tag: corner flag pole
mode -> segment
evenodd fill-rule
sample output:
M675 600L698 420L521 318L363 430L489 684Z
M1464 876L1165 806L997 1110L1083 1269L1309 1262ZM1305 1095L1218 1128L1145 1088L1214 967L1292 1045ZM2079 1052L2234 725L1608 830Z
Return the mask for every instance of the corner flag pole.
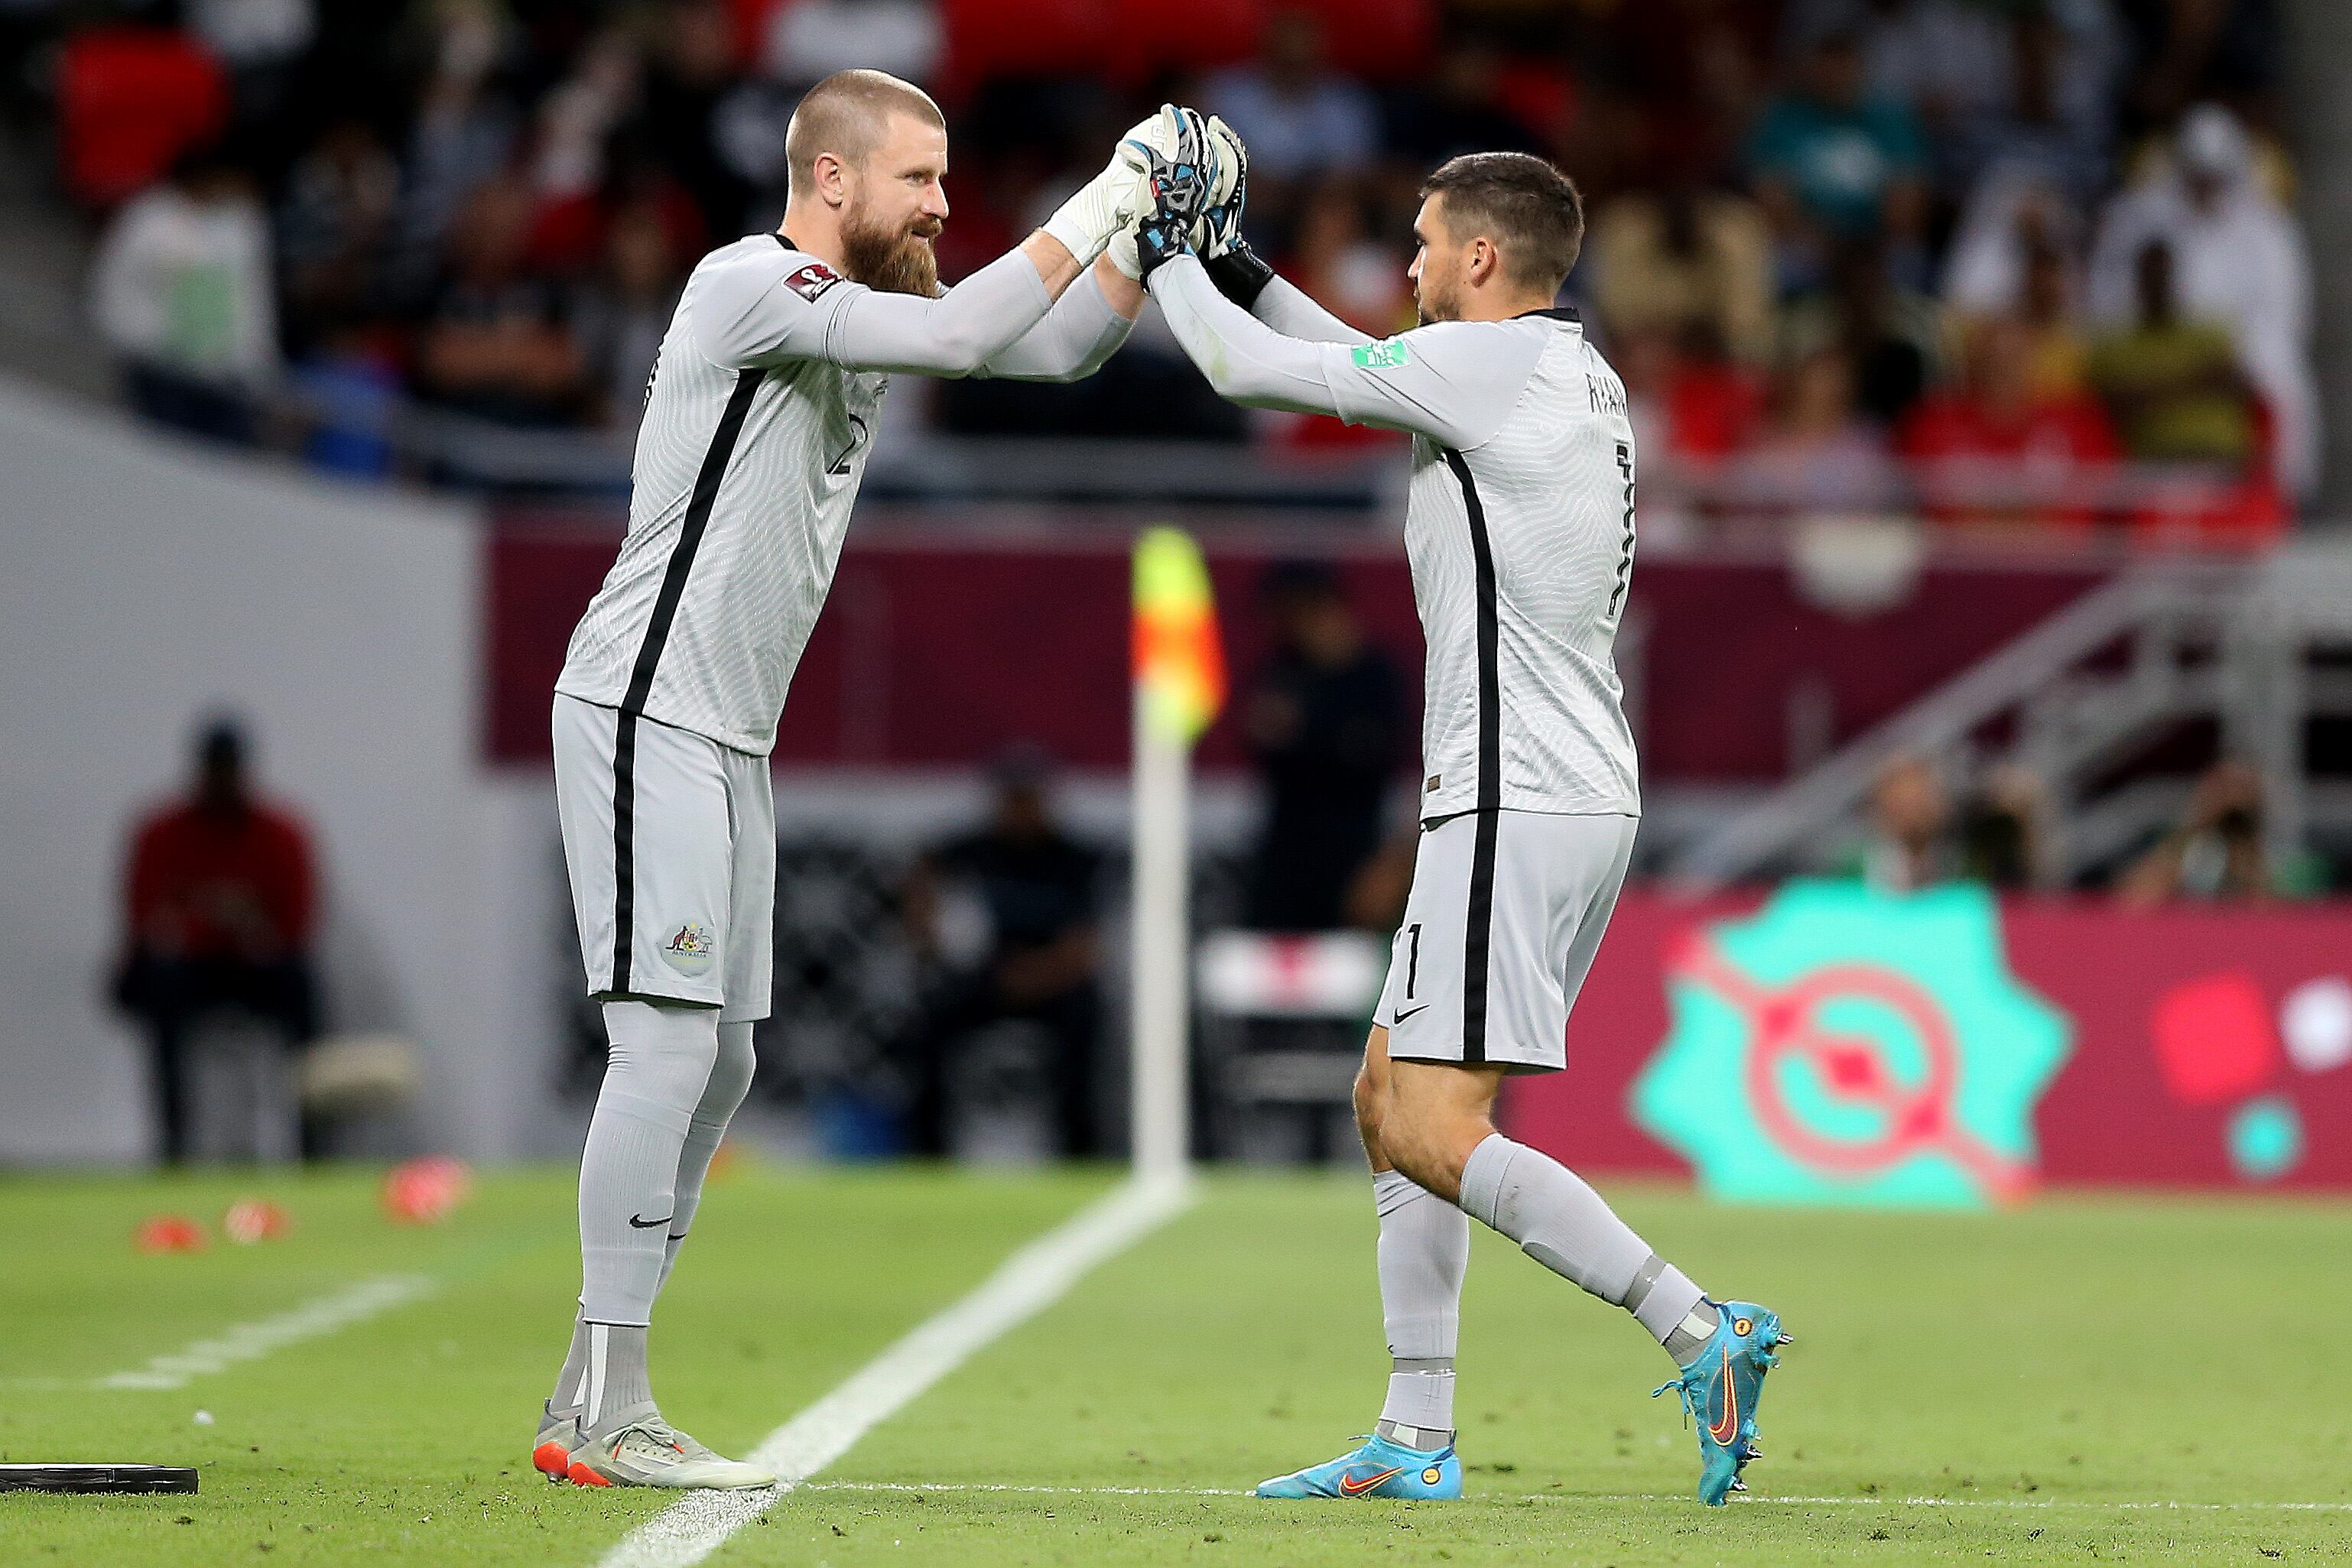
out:
M1225 693L1223 660L1206 569L1195 541L1180 529L1162 527L1146 530L1136 544L1133 576L1134 737L1131 951L1131 1132L1134 1168L1139 1177L1180 1176L1189 1164L1189 778L1192 746L1216 713Z

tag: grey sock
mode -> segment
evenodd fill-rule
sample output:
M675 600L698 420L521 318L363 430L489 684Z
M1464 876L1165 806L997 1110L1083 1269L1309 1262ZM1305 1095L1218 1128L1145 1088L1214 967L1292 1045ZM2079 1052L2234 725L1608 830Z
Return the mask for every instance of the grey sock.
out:
M1646 1269L1656 1256L1587 1184L1550 1157L1496 1134L1486 1138L1471 1153L1463 1175L1461 1206L1467 1213L1517 1241L1528 1255L1599 1298L1633 1312L1662 1343L1689 1318L1702 1293L1679 1271L1661 1262L1654 1273ZM1638 1303L1632 1296L1647 1272Z
M1399 1173L1388 1170L1373 1176L1380 1226L1377 1261L1386 1336L1394 1366L1377 1430L1384 1437L1419 1449L1443 1448L1452 1441L1454 1367L1459 1335L1459 1304L1467 1260L1469 1235L1467 1217Z
M753 1079L754 1059L751 1022L719 1023L717 1056L682 1144L673 1197L672 1219L666 1235L664 1256L656 1283L656 1295L667 1283L698 1207L708 1170L733 1114L740 1105Z
M639 1407L652 1406L646 1356L647 1329L641 1325L610 1324L591 1321L585 1323L588 1338L585 1385L579 1415L583 1426L599 1437L641 1414Z
M583 1154L578 1197L583 1270L582 1315L593 1322L644 1325L649 1319L674 1220L677 1179L685 1141L718 1056L716 1011L623 1001L607 1003L604 1009L612 1044L609 1063Z
M1713 1333L1720 1315L1689 1278L1654 1253L1643 1262L1623 1304L1662 1344L1677 1364L1686 1364Z
M583 1404L588 1364L589 1341L588 1323L575 1317L575 1326L567 1354L548 1403L551 1412L557 1415L576 1414Z

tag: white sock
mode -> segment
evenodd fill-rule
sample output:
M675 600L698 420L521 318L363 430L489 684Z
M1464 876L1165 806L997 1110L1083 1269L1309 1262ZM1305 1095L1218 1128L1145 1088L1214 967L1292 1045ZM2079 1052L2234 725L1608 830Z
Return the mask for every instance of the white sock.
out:
M681 1147L673 1196L672 1218L666 1237L664 1256L656 1283L656 1295L666 1285L698 1207L709 1165L724 1137L730 1121L745 1098L753 1077L755 1056L752 1042L753 1025L749 1021L719 1023L715 1061Z
M1703 1292L1679 1270L1662 1261L1581 1178L1539 1152L1496 1134L1480 1142L1465 1165L1460 1205L1465 1211L1517 1241L1529 1256L1600 1299L1632 1312L1663 1345L1689 1332L1685 1325L1704 1304Z
M1374 1173L1374 1190L1381 1224L1377 1260L1386 1335L1394 1367L1376 1431L1413 1449L1435 1450L1451 1444L1460 1298L1466 1268L1469 1237L1467 1217L1396 1171Z

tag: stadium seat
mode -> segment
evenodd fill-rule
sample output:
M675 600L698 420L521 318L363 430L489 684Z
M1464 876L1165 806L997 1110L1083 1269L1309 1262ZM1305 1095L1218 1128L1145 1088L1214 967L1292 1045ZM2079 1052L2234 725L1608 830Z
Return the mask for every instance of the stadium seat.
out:
M1120 80L1144 82L1164 68L1193 73L1228 65L1249 57L1257 48L1265 16L1264 0L1196 0L1179 11L1150 0L1112 0L1109 23L1112 70Z
M187 148L217 134L226 123L230 98L226 76L214 57L190 35L172 28L119 25L88 29L68 38L61 49L57 70L58 136L60 183L76 200L92 208L110 209L158 180Z
M991 77L1099 76L1108 54L1111 22L1109 8L1091 0L942 0L941 11L948 45L944 81L950 93L960 95Z
M773 19L793 0L728 0L737 61L747 68L755 68L761 60Z
M1435 35L1434 8L1429 0L1306 0L1297 7L1313 12L1322 22L1324 47L1330 65L1344 72L1380 81L1402 80L1426 69Z

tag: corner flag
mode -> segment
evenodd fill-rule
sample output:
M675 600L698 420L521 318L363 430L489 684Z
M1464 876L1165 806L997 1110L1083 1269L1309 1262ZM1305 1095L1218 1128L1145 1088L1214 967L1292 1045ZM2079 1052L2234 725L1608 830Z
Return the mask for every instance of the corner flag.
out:
M1133 667L1144 724L1154 737L1189 746L1216 716L1226 693L1225 667L1210 582L1200 550L1192 538L1180 528L1159 527L1146 530L1138 540L1133 567Z

